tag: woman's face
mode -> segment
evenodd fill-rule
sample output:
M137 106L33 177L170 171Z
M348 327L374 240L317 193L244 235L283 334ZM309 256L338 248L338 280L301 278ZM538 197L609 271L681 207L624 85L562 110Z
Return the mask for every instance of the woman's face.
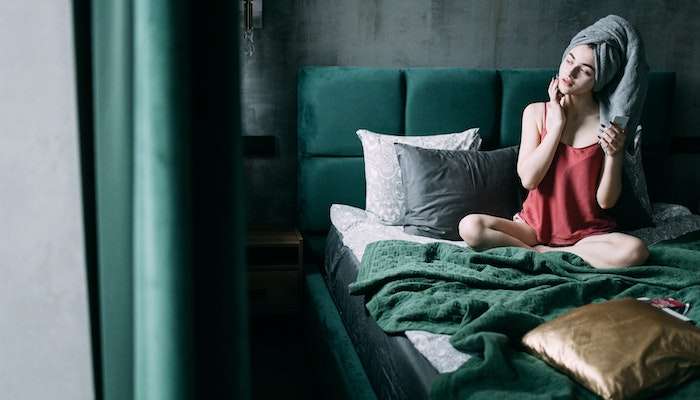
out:
M559 90L564 94L580 94L592 91L595 81L595 62L593 49L584 44L574 47L565 57L559 68Z

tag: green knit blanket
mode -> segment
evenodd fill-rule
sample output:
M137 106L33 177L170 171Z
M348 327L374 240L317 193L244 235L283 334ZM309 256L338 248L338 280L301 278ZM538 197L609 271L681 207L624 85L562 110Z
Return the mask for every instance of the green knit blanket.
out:
M524 352L519 344L523 335L540 324L578 306L623 297L675 297L692 303L689 318L700 322L700 230L676 240L651 245L649 258L644 266L603 270L594 269L573 253L558 252L540 253L514 247L504 247L478 252L447 243L422 244L393 240L373 242L366 247L356 282L350 284L350 292L368 299L366 307L382 329L389 333L418 330L452 335L450 341L457 350L475 355L454 372L440 375L433 384L430 396L435 399L494 399L498 398L541 399L598 398L592 393L538 359ZM700 380L695 380L663 395L672 399L700 399Z

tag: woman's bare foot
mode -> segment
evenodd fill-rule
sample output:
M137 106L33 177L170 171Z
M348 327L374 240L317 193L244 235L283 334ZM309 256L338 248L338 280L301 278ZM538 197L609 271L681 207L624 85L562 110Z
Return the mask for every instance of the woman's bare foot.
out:
M542 253L553 250L553 248L549 246L543 245L539 244L541 245L536 245L533 247L536 252Z

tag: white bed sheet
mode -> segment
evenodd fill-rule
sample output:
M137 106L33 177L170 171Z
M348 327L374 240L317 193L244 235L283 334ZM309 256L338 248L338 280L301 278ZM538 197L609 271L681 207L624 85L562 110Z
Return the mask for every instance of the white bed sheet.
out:
M359 261L361 260L366 246L370 243L381 240L406 240L415 242L426 243L434 242L438 241L451 243L463 247L468 247L464 241L455 241L443 240L409 234L404 232L402 226L391 226L380 223L378 218L371 213L359 208L346 205L337 204L333 204L330 209L330 216L331 222L334 226L342 235L343 243L350 248Z

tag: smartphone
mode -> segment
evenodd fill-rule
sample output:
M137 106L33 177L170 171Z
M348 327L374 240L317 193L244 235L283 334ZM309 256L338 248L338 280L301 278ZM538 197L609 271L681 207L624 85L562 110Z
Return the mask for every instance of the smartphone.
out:
M625 129L627 124L629 120L629 117L623 116L615 116L613 119L613 123L618 127L622 129Z

